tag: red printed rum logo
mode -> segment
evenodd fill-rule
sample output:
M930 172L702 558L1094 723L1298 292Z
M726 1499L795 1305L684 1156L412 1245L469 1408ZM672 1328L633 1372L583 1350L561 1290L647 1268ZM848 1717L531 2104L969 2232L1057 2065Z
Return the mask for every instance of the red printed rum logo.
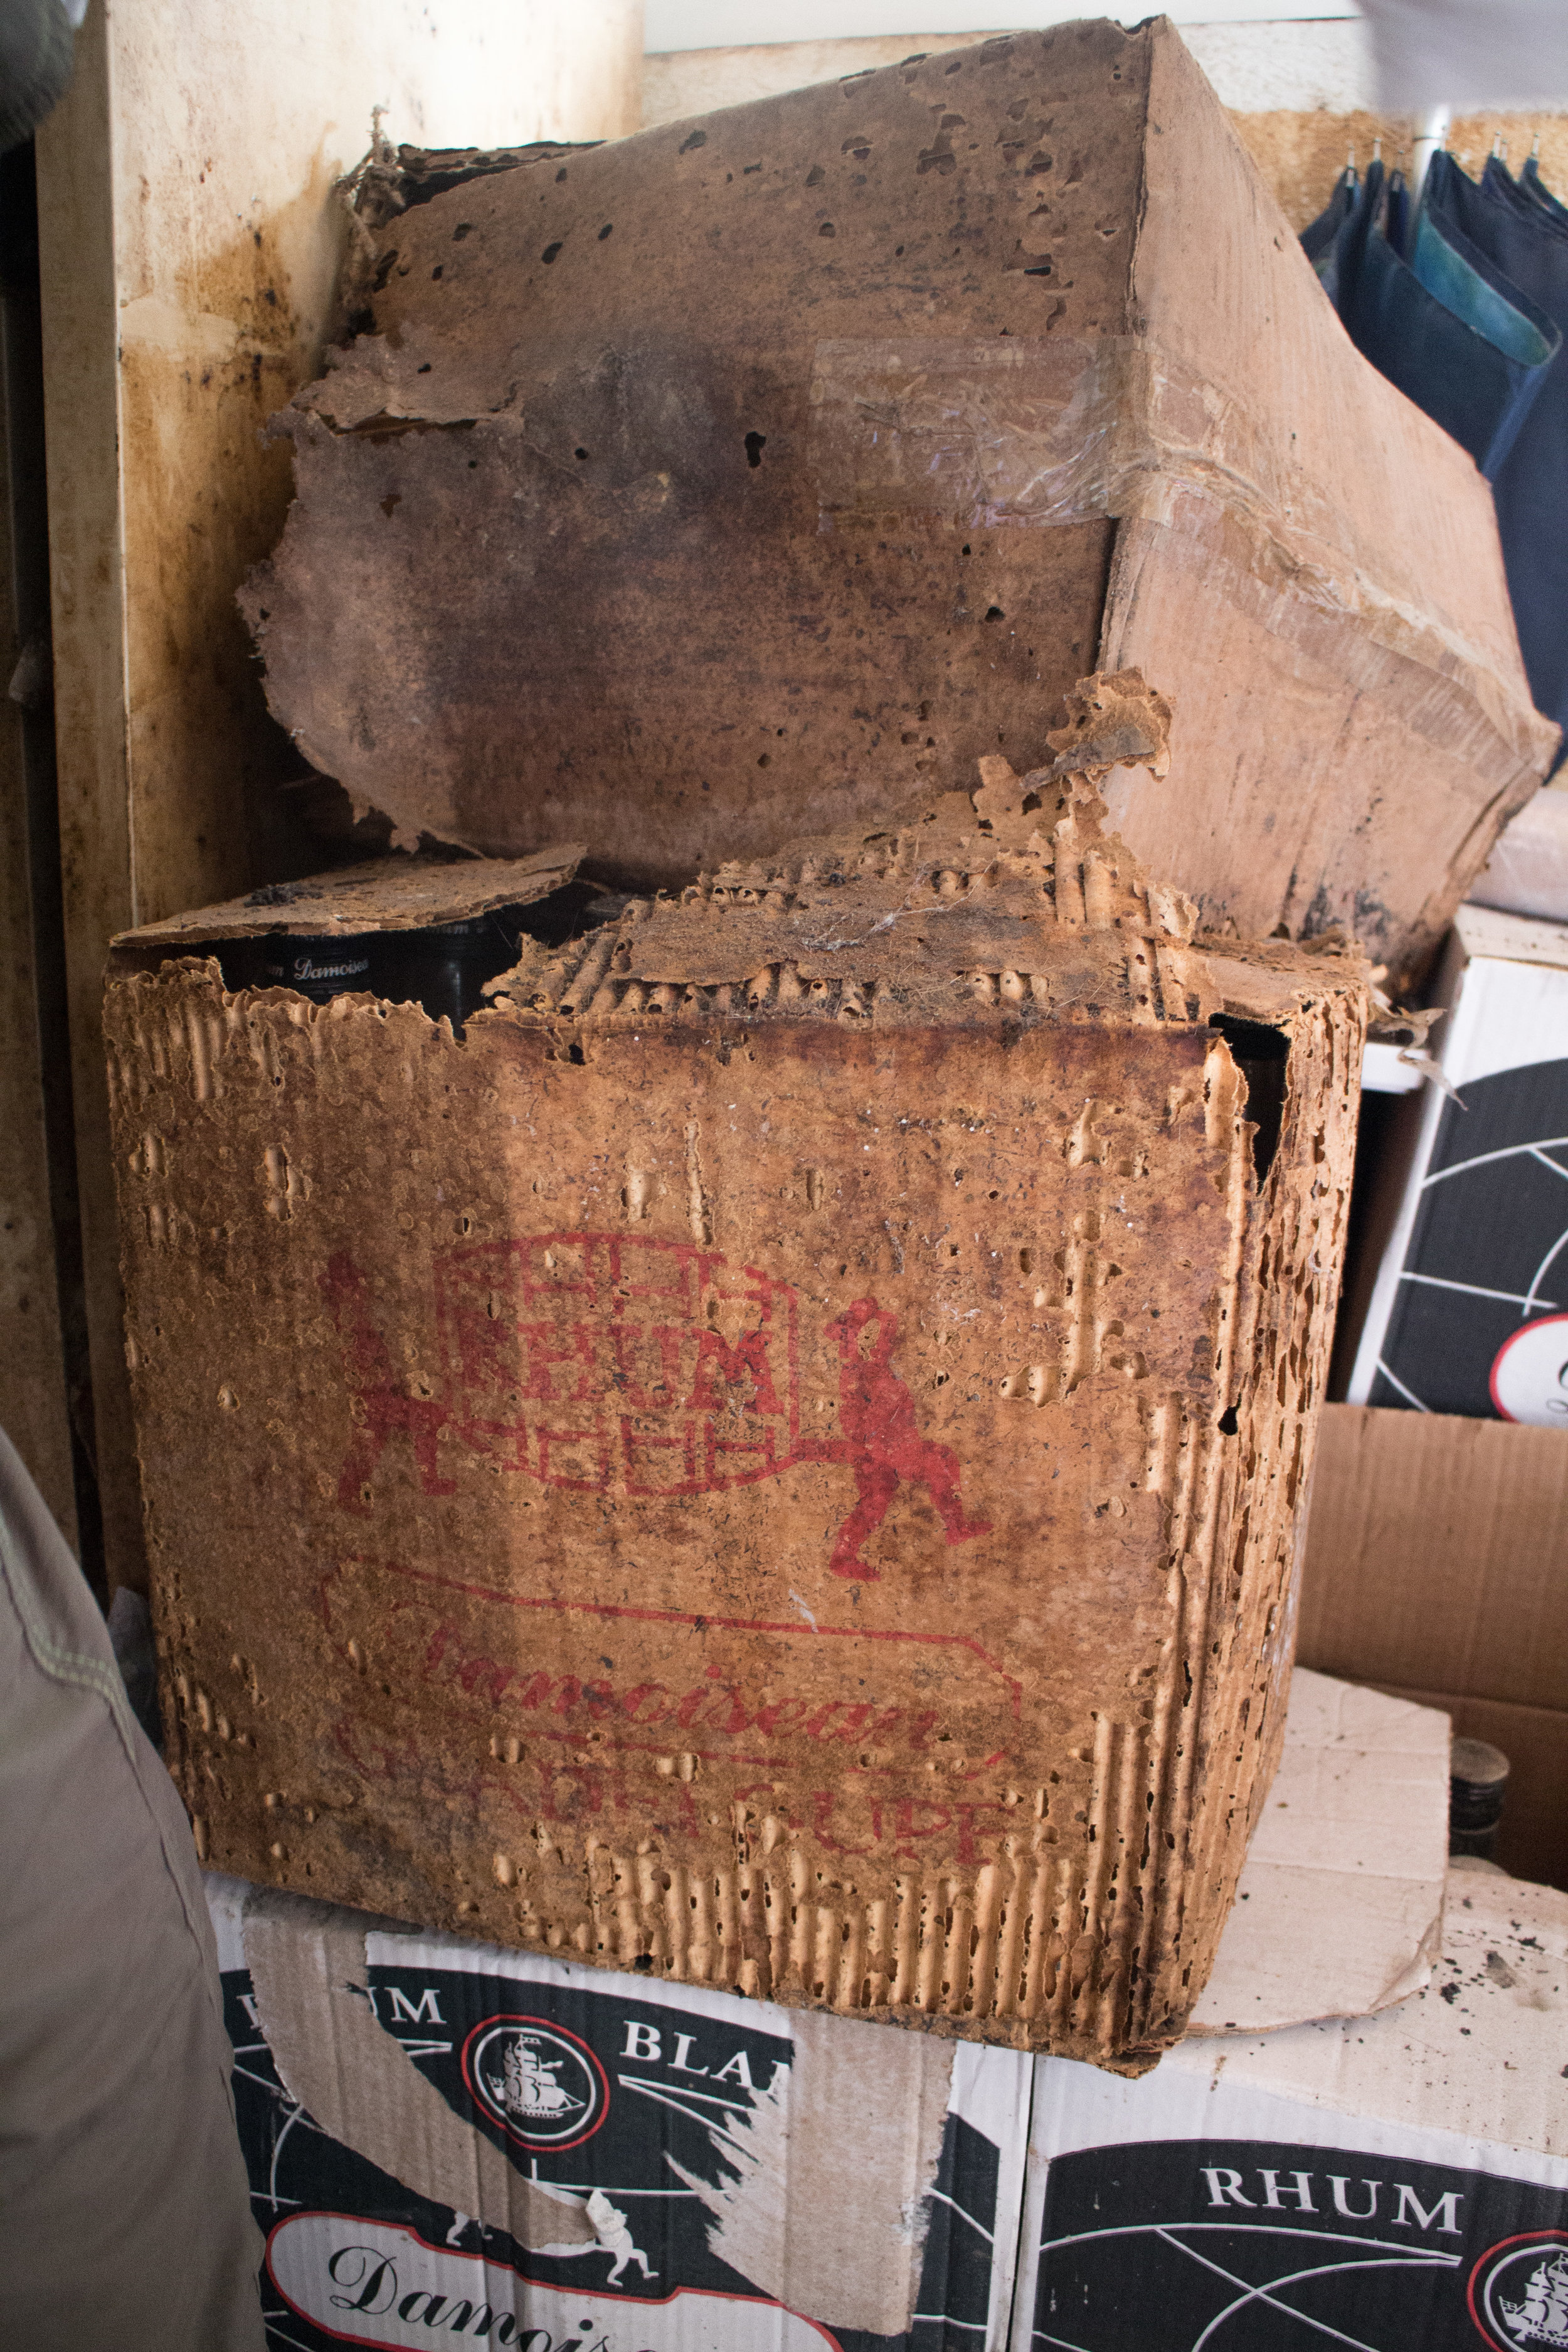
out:
M794 1456L800 1433L795 1294L791 1286L699 1247L613 1235L561 1234L446 1253L437 1263L437 1307L444 1370L468 1443L551 1486L651 1496L711 1491L771 1475Z
M844 1578L875 1578L861 1551L904 1483L925 1488L951 1546L989 1532L988 1523L966 1517L958 1454L920 1433L914 1397L894 1366L899 1318L872 1297L857 1300L821 1328L837 1358L837 1423L833 1435L803 1433L799 1360L801 1301L794 1286L698 1245L579 1231L451 1249L436 1256L434 1297L438 1376L419 1385L400 1378L374 1319L364 1278L346 1254L334 1257L322 1282L344 1340L361 1431L342 1472L338 1499L349 1510L368 1508L367 1481L391 1438L409 1441L426 1493L456 1491L440 1456L443 1439L559 1489L633 1497L680 1496L723 1491L809 1462L840 1465L853 1475L855 1496L836 1538L828 1568Z

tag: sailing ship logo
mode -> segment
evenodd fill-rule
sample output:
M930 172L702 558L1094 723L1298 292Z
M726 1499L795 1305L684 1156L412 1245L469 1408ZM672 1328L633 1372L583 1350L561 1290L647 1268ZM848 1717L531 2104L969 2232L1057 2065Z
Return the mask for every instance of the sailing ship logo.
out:
M1490 2249L1476 2266L1469 2285L1469 2306L1479 2330L1496 2352L1535 2352L1535 2347L1568 2347L1568 2232L1543 2231L1505 2241Z
M560 2026L527 2016L501 2015L485 2020L468 2034L460 2055L464 2078L474 2102L514 2143L533 2152L560 2151L577 2147L600 2127L608 2111L609 2089L604 2068L587 2044Z

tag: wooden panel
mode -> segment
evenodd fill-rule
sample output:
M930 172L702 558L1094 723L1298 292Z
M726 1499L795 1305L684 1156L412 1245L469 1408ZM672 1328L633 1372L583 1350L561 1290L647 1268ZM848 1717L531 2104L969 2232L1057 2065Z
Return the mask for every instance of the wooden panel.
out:
M264 0L240 24L217 0L96 0L78 41L74 86L39 137L39 177L61 823L77 1122L106 1550L113 1580L142 1581L142 1538L125 1379L100 1013L103 955L113 932L322 864L277 789L304 766L266 712L234 593L247 568L276 541L291 492L288 449L258 437L268 415L321 370L348 218L333 189L369 147L377 106L389 136L432 144L613 137L636 125L640 103L640 9L630 0L499 11L483 1Z
M14 521L13 472L25 420L12 409L12 374L26 375L36 319L25 299L7 294L0 301L0 1419L68 1540L76 1541L76 1511L46 1138L42 1052L64 1052L64 1038L40 1039L35 963L26 734L28 723L22 706L5 692L39 615L28 611L26 583L19 579Z

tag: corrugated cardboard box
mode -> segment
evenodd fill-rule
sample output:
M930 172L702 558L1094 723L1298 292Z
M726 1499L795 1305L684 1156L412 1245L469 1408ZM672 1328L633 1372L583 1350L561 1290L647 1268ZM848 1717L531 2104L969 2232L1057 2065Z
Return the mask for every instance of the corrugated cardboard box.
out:
M1559 1432L1452 1416L1329 1405L1323 1414L1303 1569L1300 1655L1312 1667L1364 1680L1447 1711L1458 1734L1491 1741L1510 1756L1511 1768L1498 1846L1499 1860L1519 1875L1568 1888L1568 1438Z
M214 1877L208 1883L235 2063L237 2105L258 2220L268 2236L262 2300L278 2347L456 2343L638 2346L679 2352L720 2343L739 2352L865 2352L891 2339L922 2352L959 2340L979 2352L1005 2346L1020 2219L1031 2066L1020 2054L915 2038L455 1939L422 1937L375 1918Z
M469 2341L657 2346L689 2352L709 2345L1000 2352L1009 2336L1034 2069L1024 2054L872 2031L861 2024L394 1927L363 1915L214 1876L207 1881L235 2058L234 2084L256 2215L269 2241L261 2289L272 2343L300 2352L339 2339L386 2347L439 2337ZM1233 2049L1237 2018L1253 2029L1386 2006L1429 1981L1440 1928L1446 1863L1447 1728L1443 1717L1304 1672L1293 1683L1284 1759L1201 2010Z
M1314 2026L1225 2045L1185 2044L1144 2082L1122 2083L1058 2060L1039 2062L1034 2098L1026 2243L1012 2352L1281 2352L1333 2343L1372 2352L1533 2352L1568 2339L1568 2083L1563 2082L1563 2015L1568 1998L1568 1896L1480 1870L1452 1874L1438 1964L1430 1987L1375 2018Z
M731 868L552 955L534 945L461 1042L415 1006L226 990L214 961L113 976L106 1006L121 1178L132 1374L174 1761L215 1865L434 1925L668 1976L1142 2065L1177 2033L1201 1989L1278 1751L1294 1627L1294 1565L1344 1228L1364 996L1359 959L1192 940L1190 906L1142 878L1083 778L1121 756L1160 760L1160 707L1135 678L1087 689L1049 766L1019 780L1004 764L898 835L841 837L767 869Z
M1447 1009L1434 1041L1445 1085L1429 1085L1418 1118L1406 1110L1387 1129L1387 1146L1369 1171L1368 1243L1379 1255L1349 1380L1349 1402L1425 1412L1489 1415L1542 1427L1568 1429L1568 929L1467 905L1458 918L1431 996Z
M1254 938L1346 925L1399 977L1422 965L1504 820L1531 794L1556 738L1530 705L1489 494L1465 454L1356 354L1216 97L1165 20L1130 32L1103 20L1027 33L743 106L563 158L554 153L444 186L412 178L365 257L362 333L279 421L293 440L298 498L278 554L247 593L274 709L307 757L400 826L508 856L562 836L586 841L591 868L648 887L845 823L897 824L932 789L963 788L981 755L1025 756L1077 675L1137 666L1183 696L1165 791L1112 790L1112 818L1146 866Z

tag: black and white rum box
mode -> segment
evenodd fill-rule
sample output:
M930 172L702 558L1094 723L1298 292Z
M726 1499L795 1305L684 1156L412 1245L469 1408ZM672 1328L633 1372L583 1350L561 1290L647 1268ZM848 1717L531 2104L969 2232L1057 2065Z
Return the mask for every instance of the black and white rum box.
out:
M262 2289L269 2347L505 2345L538 2352L1005 2352L1019 2242L1032 2061L1021 2054L411 1931L304 1898L214 1877L206 1883L218 1943L239 2126L266 2251Z
M1369 1229L1386 1235L1348 1384L1349 1402L1568 1428L1568 927L1470 905L1461 908L1437 975L1433 999L1447 1007L1432 1044L1447 1087L1427 1083L1418 1121L1370 1175L1377 1203Z
M1451 1874L1437 1961L1427 1987L1373 2017L1180 2044L1148 2077L1126 2082L1062 2060L1038 2063L1013 2352L1533 2352L1568 2340L1568 1895L1516 1882L1481 1864Z

